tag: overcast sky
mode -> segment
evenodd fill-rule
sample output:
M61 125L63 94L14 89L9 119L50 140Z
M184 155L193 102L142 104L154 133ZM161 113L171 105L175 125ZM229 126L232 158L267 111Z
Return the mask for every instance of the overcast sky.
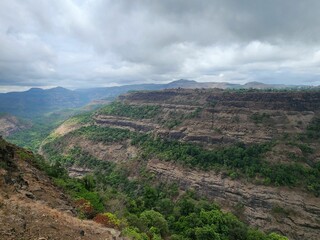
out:
M0 91L22 90L32 87L44 87L61 86L69 88L96 87L139 83L166 82L182 78L200 81L225 81L235 83L243 83L251 81L258 81L266 83L275 83L320 85L320 0L153 0L42 0L0 0Z

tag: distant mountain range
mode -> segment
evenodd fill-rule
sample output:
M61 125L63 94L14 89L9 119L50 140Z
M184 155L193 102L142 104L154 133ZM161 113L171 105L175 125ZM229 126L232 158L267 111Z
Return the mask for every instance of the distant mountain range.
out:
M193 80L186 80L182 79L165 84L144 84L128 85L112 87L94 88L70 90L60 87L45 90L38 88L31 88L30 90L23 92L13 92L0 94L0 113L8 113L19 116L26 117L31 117L58 110L69 108L75 108L84 106L94 100L103 99L111 100L120 95L129 91L148 90L158 90L172 88L210 88L233 89L247 89L252 88L259 89L282 88L302 88L308 86L294 86L275 84L265 84L257 82L251 82L243 85L239 84L233 84L225 82L197 82Z
M60 87L45 90L38 88L31 88L30 90L23 92L13 92L2 94L0 94L0 112L4 113L8 113L19 116L29 117L42 114L48 112L62 109L66 108L70 108L79 107L84 105L90 101L86 96L75 91L73 91Z

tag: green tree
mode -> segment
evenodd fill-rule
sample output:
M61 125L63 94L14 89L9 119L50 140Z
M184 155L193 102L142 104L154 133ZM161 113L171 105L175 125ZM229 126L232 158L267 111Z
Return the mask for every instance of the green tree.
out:
M288 238L280 235L276 233L272 233L268 235L267 240L290 240Z
M215 226L205 226L203 227L199 227L195 229L195 236L197 240L219 240L221 239L219 235L215 230L216 229Z
M95 187L96 186L95 181L93 176L88 174L89 175L85 175L82 180L83 180L83 182L85 187L88 191L92 191Z
M140 219L141 221L147 229L145 230L150 231L151 227L159 229L161 236L165 236L168 232L168 224L162 214L153 210L147 210L142 213L141 212Z

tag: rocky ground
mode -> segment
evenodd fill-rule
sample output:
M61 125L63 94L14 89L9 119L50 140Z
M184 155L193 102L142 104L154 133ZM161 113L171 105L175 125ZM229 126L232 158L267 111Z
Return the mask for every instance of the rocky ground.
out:
M13 240L20 239L45 240L54 239L59 240L64 239L68 239L72 240L77 239L90 239L107 240L121 239L119 231L112 229L106 228L92 221L86 220L82 220L76 217L75 210L69 198L61 189L57 188L47 176L42 172L35 168L30 160L32 154L5 142L4 140L0 139L0 161L1 165L0 170L0 239Z

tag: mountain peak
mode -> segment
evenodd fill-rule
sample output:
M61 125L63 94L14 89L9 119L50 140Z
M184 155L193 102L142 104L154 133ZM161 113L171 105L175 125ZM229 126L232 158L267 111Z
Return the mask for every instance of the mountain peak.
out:
M251 81L253 82L248 82L243 85L265 85L267 84L256 81Z
M45 90L41 88L37 88L35 87L34 88L30 88L30 89L26 91L28 92L40 92Z
M177 84L177 83L181 84L185 83L183 84L188 83L197 83L195 80L181 79L177 80L176 80L169 83L170 84Z
M62 92L65 91L63 92L68 91L72 91L70 90L60 86L59 86L52 88L46 90L50 91L55 91Z
M55 87L50 89L66 89L66 88L59 86Z

